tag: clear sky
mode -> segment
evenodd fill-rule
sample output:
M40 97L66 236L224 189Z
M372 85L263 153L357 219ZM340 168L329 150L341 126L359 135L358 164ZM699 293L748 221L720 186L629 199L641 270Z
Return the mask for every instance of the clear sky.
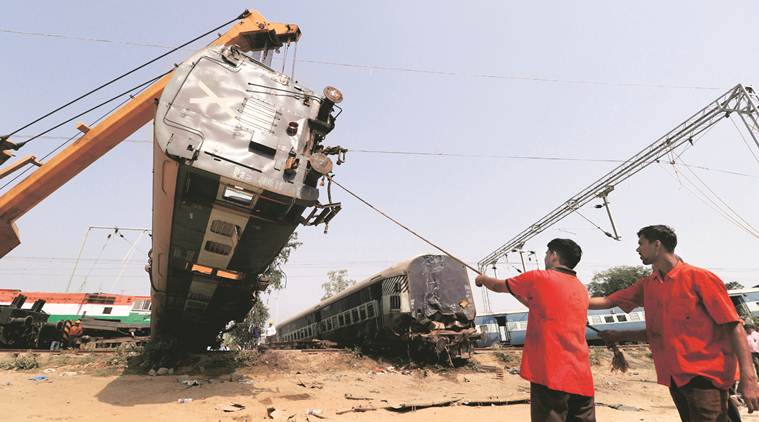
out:
M426 156L349 152L347 163L336 168L336 177L356 193L473 264L616 165L608 162L505 159L506 155L625 160L737 83L759 83L759 58L755 53L757 2L657 1L617 2L449 2L173 1L155 2L5 1L0 19L2 101L0 105L0 132L9 132L99 84L163 52L238 15L244 8L259 9L269 20L297 23L303 31L295 77L319 93L326 84L342 89L344 110L326 143L358 150L408 151L455 154L460 156ZM579 242L586 253L577 270L584 281L611 265L638 265L635 232L644 225L662 223L675 227L680 239L679 254L691 263L712 269L725 280L759 285L758 238L735 226L699 199L688 182L699 180L686 169L663 164L652 166L619 186L609 198L622 242L612 241L576 215L566 219L525 245L542 257L548 239L568 236ZM22 244L0 262L0 287L58 291L65 289L85 230L89 225L149 227L151 223L151 126L139 131L19 220ZM433 250L335 188L334 194L345 206L325 236L320 228L299 228L302 244L286 267L288 288L266 300L279 321L318 301L327 270L347 269L351 278L362 279L398 261ZM759 163L729 120L722 122L681 156L686 163L744 174L694 169L694 173L749 223L759 226ZM148 242L142 241L126 266L121 262L137 235L130 233L106 243L105 232L92 233L72 285L86 289L148 295L150 289L143 268ZM201 46L196 44L85 103L76 111L161 73ZM71 124L29 145L23 152L41 156L75 132ZM516 309L519 304L505 295L491 294L494 310ZM588 207L582 213L608 230L605 211ZM29 136L71 115L66 113L22 132ZM515 274L511 264L499 265L499 276Z

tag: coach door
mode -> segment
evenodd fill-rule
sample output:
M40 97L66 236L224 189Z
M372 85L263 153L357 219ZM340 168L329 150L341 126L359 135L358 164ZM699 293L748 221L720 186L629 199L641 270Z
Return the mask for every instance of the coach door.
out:
M400 314L410 312L408 292L408 284L407 277L405 274L388 278L382 281L382 300L383 318L386 322L395 318Z

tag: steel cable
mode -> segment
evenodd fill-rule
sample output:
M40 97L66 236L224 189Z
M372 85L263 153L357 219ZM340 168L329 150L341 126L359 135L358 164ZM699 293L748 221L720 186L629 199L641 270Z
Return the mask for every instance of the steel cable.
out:
M50 112L15 130L7 136L13 135L26 128L73 104L102 89L147 66L192 43L234 22L247 16L250 13L246 10L241 15L198 36L156 57L101 85L59 107Z

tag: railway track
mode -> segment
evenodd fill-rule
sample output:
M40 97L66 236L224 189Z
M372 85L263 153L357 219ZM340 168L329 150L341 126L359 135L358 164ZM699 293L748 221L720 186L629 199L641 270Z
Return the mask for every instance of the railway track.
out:
M520 351L524 348L520 346L504 346L497 348L475 348L473 349L475 353L490 353L501 352L516 351ZM620 350L649 350L649 346L646 344L625 344L618 346ZM603 345L591 345L588 347L592 350L607 349L607 346Z

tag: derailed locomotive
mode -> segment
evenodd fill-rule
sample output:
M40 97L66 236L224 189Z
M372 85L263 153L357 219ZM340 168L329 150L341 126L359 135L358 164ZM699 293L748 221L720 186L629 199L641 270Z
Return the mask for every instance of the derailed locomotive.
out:
M42 311L45 301L41 299L36 300L30 308L23 308L27 298L26 296L19 294L13 298L10 304L6 305L0 305L0 348L31 348L39 346L45 333L49 333L54 330L47 324L48 314Z
M327 154L345 152L340 148L326 148L320 143L334 127L336 104L343 100L340 91L328 86L321 97L270 66L274 51L298 39L300 32L297 25L260 23L260 31L247 34L247 46L223 45L206 48L178 67L173 78L162 91L154 122L153 243L149 269L152 287L152 335L157 338L178 338L186 348L200 349L212 344L228 322L243 319L252 306L256 292L267 288L267 281L261 277L299 224L328 223L340 209L340 204L319 204L317 182L332 171L332 163Z
M433 356L442 361L450 363L455 359L469 359L474 342L478 337L474 324L475 309L466 269L458 262L447 256L439 255L421 255L391 267L359 283L278 325L274 344L298 343L316 339L333 341L344 346L362 346L408 352L412 358Z

